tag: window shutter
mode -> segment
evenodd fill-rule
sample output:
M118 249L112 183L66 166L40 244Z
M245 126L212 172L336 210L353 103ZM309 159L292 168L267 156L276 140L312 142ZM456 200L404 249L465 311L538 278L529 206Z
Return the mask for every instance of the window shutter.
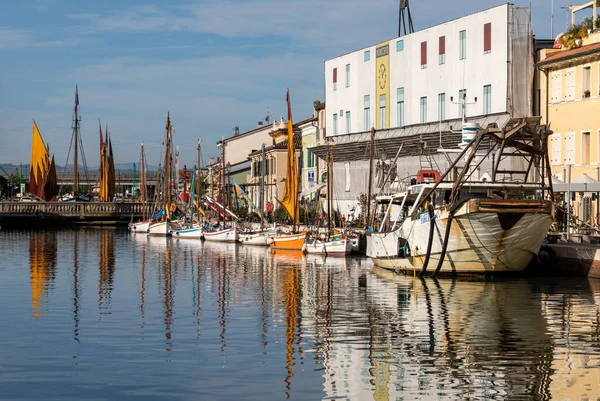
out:
M337 83L337 68L334 68L333 71L333 83Z
M440 38L439 36L439 55L444 55L445 53L445 36L441 36Z
M421 43L421 65L426 65L427 63L427 43L426 41Z
M490 52L491 50L491 23L486 23L484 26L484 52Z

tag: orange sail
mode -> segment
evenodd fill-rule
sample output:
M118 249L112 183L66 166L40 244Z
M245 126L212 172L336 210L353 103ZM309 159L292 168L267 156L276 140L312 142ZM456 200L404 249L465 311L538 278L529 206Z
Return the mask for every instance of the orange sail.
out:
M298 223L299 218L298 207L298 186L297 165L295 152L294 139L290 95L288 90L286 98L288 109L288 116L287 127L288 131L287 158L286 180L285 185L284 196L282 200L278 200L284 208L294 223L294 224Z
M50 159L49 154L37 125L34 120L32 132L32 148L30 161L29 182L29 192L35 196L45 201L55 200L58 190L57 180L54 159Z
M105 202L114 200L115 194L115 174L114 159L112 149L112 145L107 128L103 139L101 126L99 122L100 144L100 169L99 176L100 174L99 191L99 200Z

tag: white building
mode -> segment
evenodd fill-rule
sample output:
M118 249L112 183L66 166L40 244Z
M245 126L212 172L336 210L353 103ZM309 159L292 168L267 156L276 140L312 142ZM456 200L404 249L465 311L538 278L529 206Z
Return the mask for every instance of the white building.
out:
M464 92L469 103L477 102L467 108L467 115L485 115L506 112L514 116L528 116L530 111L531 85L525 88L514 84L519 83L530 85L526 77L517 76L519 71L527 75L533 67L531 42L514 44L516 40L531 38L531 33L528 28L521 33L508 30L516 8L509 3L457 19L395 39L390 40L325 61L325 84L327 111L327 136L368 131L372 127L383 129L437 121L461 117L460 106L451 102L451 96L455 103Z
M427 158L443 170L448 166L447 159L435 150L439 147L457 147L460 140L461 118L462 114L459 99L466 100L465 113L469 120L484 126L492 122L501 127L511 117L531 116L533 79L533 35L531 29L530 9L517 7L509 3L447 22L325 61L326 135L334 141L334 177L342 178L341 182L334 178L335 197L341 213L349 215L351 210L356 210L356 199L367 192L370 129L375 127L374 146L375 166L378 161L391 163L399 148L403 146L396 164L397 176L405 178L415 175L423 163L423 149L427 147ZM310 149L322 159L326 154L326 147L322 145ZM374 195L382 190L376 188L375 179L373 186Z

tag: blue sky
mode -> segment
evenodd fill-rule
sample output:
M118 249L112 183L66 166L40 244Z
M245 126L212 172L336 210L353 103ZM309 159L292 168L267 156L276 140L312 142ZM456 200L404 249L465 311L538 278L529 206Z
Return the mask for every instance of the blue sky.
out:
M183 164L194 165L198 137L202 139L203 157L217 155L216 142L223 136L231 136L235 125L243 132L254 127L269 113L276 119L286 114L285 93L290 88L295 121L311 116L313 100L324 100L323 61L397 35L398 0L215 0L131 1L24 0L4 3L0 19L0 133L0 163L29 162L32 123L34 117L59 166L65 164L70 140L75 83L79 85L83 140L88 166L98 166L98 118L110 129L117 164L138 161L141 141L145 144L149 164L158 164L167 110L170 111ZM445 0L413 1L411 9L416 30L501 4L490 0L464 0L452 2ZM534 34L540 38L550 37L550 0L532 0ZM555 0L555 32L566 24L565 11L559 8L565 0Z

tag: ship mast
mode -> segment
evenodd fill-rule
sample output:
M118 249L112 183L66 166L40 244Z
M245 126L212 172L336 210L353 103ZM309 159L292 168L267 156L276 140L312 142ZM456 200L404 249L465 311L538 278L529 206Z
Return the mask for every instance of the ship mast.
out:
M78 92L78 86L76 85L75 99L74 108L74 115L72 129L73 127L73 142L74 146L73 163L73 196L76 196L79 191L78 168L78 158L79 136L79 126L80 118L78 114L78 107L79 103Z

